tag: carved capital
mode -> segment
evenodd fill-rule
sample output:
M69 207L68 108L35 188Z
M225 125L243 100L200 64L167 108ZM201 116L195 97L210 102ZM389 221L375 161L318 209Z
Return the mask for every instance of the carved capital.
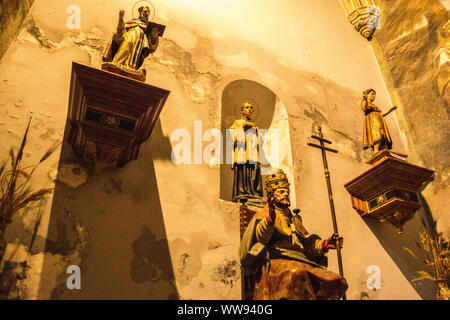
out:
M356 30L365 38L370 41L372 38L375 31L379 24L380 18L380 12L379 8L375 4L373 0L341 0L344 7L347 12L348 18Z

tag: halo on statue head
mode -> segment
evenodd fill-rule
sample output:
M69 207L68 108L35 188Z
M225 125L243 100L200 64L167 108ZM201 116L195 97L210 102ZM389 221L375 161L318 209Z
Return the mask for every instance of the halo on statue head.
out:
M150 13L148 21L150 22L153 21L153 20L155 16L155 10L156 12L154 5L149 1L143 0L135 3L133 7L132 12L133 19L135 19L139 18L140 14L139 13L139 8L142 7L149 7L151 12Z
M240 119L242 116L242 114L241 109L244 103L248 102L252 104L253 106L253 112L250 118L251 118L252 121L256 121L258 119L259 115L259 106L256 102L255 100L246 98L247 99L243 99L236 105L235 110L235 115L236 119Z

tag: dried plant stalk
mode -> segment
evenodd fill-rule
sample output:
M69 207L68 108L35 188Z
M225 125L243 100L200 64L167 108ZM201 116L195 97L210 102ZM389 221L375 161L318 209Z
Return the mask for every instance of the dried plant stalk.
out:
M450 276L450 263L449 242L444 237L443 233L432 232L423 222L424 228L419 234L420 240L420 246L425 253L426 257L424 261L426 265L430 266L431 272L425 271L421 271L417 272L417 276L411 281L414 283L416 282L420 283L424 280L429 280L435 282L438 287L438 291L435 297L439 300L450 300L450 292L449 288ZM407 248L403 248L414 257L417 258L411 250Z
M52 146L44 153L39 162L31 166L23 167L21 165L26 144L31 121L31 117L19 147L17 155L12 147L9 151L9 157L1 163L0 168L0 262L2 261L4 253L6 249L6 242L4 238L4 233L7 226L11 221L12 217L20 210L32 204L45 198L46 195L51 194L54 188L43 188L32 192L30 179L39 165L53 154L59 145L59 143Z

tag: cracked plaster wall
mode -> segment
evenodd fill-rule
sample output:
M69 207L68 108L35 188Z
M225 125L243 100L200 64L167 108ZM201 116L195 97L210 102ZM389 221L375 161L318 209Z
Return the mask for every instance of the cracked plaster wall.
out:
M387 85L393 96L394 103L401 106L399 114L399 122L405 133L405 139L410 146L411 155L411 161L432 169L436 171L435 178L423 192L431 209L439 230L450 235L450 217L447 209L450 205L448 194L450 190L450 167L449 163L450 151L450 95L439 92L438 83L439 66L437 62L437 53L440 48L444 47L449 38L440 36L443 27L449 20L448 7L443 6L445 1L433 0L396 1L390 0L381 0L376 3L383 8L383 15L382 28L375 33L374 49L385 77Z
M368 155L362 151L362 117L359 104L362 90L372 87L378 91L377 101L384 109L388 106L389 98L370 47L353 29L339 5L326 1L280 1L271 8L260 8L257 1L219 1L214 4L198 0L188 2L156 1L157 20L168 26L158 49L143 65L148 71L147 83L172 91L150 140L142 144L139 159L120 169L109 169L97 176L90 175L73 155L67 145L44 166L36 177L36 184L55 184L57 194L41 205L42 221L33 250L28 250L28 238L33 226L33 213L18 215L8 229L9 253L16 253L10 261L27 262L28 276L17 284L19 298L125 298L240 299L240 275L237 257L239 242L238 209L236 205L219 199L220 167L212 165L174 165L170 160L170 133L179 128L186 128L193 134L193 121L201 120L204 128L220 128L220 98L226 85L237 79L246 79L264 84L277 95L287 110L292 154L296 201L308 230L324 237L333 233L319 151L306 146L307 140L319 124L340 153L328 156L340 231L347 240L343 253L344 271L350 286L347 297L358 300L364 290L373 299L417 299L421 298L366 224L351 207L349 196L342 185L369 167L364 162ZM131 5L126 1L75 1L37 0L21 32L0 61L0 150L7 150L11 143L17 143L29 116L34 115L28 160L38 159L38 151L54 140L63 139L66 120L71 61L75 61L98 67L102 52L115 25L118 11L124 7L128 19ZM82 290L73 293L65 288L65 268L70 264L78 264L82 269ZM66 30L66 9L69 4L79 4L82 14L81 30ZM376 292L366 288L366 267L374 264L381 267L382 288ZM401 141L399 128L391 117L388 123L398 151L408 151ZM336 255L329 253L330 269L337 271ZM164 258L154 258L160 247ZM146 202L147 192L156 193ZM166 242L171 254L164 250Z

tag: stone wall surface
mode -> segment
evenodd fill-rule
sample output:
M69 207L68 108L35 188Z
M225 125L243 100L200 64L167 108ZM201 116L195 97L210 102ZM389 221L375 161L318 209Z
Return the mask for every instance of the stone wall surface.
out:
M172 91L150 139L142 145L139 158L122 168L110 168L97 175L90 173L73 153L66 136L67 104L72 60L99 68L102 53L116 24L119 9L126 9L125 18L131 17L132 1L80 0L37 0L24 26L0 61L0 151L18 144L28 119L32 116L31 136L25 160L33 162L48 145L56 141L62 141L61 151L40 167L33 184L56 186L53 195L45 202L17 215L7 230L8 249L7 256L12 274L27 274L16 281L9 297L53 299L241 299L238 255L239 239L238 205L221 199L220 164L174 164L171 160L171 149L176 142L170 140L171 132L185 127L194 139L194 121L202 121L203 130L221 127L222 95L227 85L236 80L256 81L276 94L279 114L288 117L280 122L289 124L291 159L282 165L291 166L296 206L301 207L304 224L310 232L326 237L333 232L320 152L307 146L308 139L320 125L339 153L328 156L340 232L346 238L343 253L344 272L349 284L348 299L358 299L365 293L372 299L408 299L433 298L433 286L414 288L409 281L419 265L411 258L396 255L387 242L396 239L399 245L412 246L420 226L420 213L405 226L405 235L400 239L393 227L361 219L351 206L349 196L343 185L368 168L365 162L369 154L362 151L362 115L360 104L362 90L372 87L377 90L377 101L382 108L389 107L390 99L376 59L369 44L354 31L338 2L285 0L261 6L260 1L153 1L157 10L155 20L168 26L158 49L143 65L148 70L147 83ZM387 119L398 152L412 153L410 144L405 144L404 134L396 115ZM71 264L79 265L82 272L82 290L68 290L66 268ZM68 5L79 5L81 14L81 29L67 30ZM381 289L373 290L367 287L367 267L378 265L381 271ZM38 210L42 215L36 240L29 246ZM330 269L337 272L336 253L329 253Z
M383 14L381 27L376 33L374 40L374 48L387 84L388 90L392 92L393 102L401 107L398 113L400 126L404 132L405 143L409 146L411 162L420 164L436 171L434 180L423 192L433 217L437 222L438 230L450 234L450 219L448 213L450 185L450 168L449 164L450 152L450 97L445 89L440 87L439 81L450 82L450 76L446 72L449 62L446 54L450 38L449 27L448 1L431 0L423 1L405 1L379 0L378 4L382 9Z
M31 7L35 0L3 0L0 4L0 60L3 55L7 49L12 40L17 36L17 32L23 21L26 17Z

